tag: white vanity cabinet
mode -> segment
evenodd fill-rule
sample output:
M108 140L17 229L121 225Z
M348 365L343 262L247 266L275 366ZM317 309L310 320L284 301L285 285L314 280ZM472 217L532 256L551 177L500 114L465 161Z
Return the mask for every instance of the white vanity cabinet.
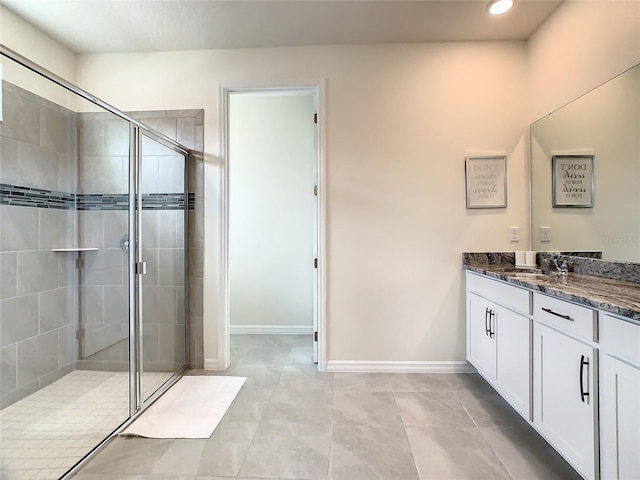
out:
M531 415L531 333L530 304L531 292L469 272L467 272L467 359L478 371L522 416L530 421Z
M597 313L591 309L554 298L535 292L533 297L534 317L533 359L534 381L534 426L585 479L597 479L599 470L597 422L598 408L598 395L597 380L598 358L596 345Z
M601 470L603 479L640 480L640 324L635 324L625 319L602 313L600 317L600 438Z
M467 359L492 386L587 480L640 480L640 322L600 311L536 291L532 291L477 273L467 271Z

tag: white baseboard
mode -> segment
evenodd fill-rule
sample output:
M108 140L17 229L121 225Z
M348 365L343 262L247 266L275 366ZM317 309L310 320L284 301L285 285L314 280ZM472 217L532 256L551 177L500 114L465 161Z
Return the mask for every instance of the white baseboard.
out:
M211 359L205 358L204 361L204 370L225 370L220 365L219 359Z
M229 334L309 334L309 335L313 334L313 326L290 326L268 325L229 325Z
M418 361L414 362L408 361L329 361L327 367L327 372L380 373L476 373L476 369L465 361Z
M326 372L374 373L477 373L477 371L472 365L465 361L423 361L419 362L403 361L328 361ZM218 359L204 359L204 370L221 370Z

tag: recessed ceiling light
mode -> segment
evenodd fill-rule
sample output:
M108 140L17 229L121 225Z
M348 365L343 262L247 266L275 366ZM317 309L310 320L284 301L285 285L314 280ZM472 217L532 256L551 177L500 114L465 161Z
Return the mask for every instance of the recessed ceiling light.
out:
M488 4L487 8L490 14L495 15L501 15L505 13L511 9L513 5L513 0L493 0Z

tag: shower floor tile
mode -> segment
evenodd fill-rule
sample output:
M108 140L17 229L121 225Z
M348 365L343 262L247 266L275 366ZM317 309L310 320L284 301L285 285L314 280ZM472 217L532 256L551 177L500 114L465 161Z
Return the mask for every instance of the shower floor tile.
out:
M42 389L0 411L0 477L4 480L30 480L59 478L129 417L129 377L127 372L112 372L77 370ZM145 379L154 385L159 384L167 377L167 373L145 373Z

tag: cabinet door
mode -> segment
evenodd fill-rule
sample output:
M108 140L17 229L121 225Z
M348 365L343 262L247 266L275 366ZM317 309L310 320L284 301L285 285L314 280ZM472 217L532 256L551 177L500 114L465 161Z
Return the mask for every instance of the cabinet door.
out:
M495 310L495 306L486 300L473 294L468 294L467 300L468 304L467 308L468 322L467 330L468 334L467 358L470 363L475 366L480 374L492 384L495 377L495 341L489 333L492 327L490 322L495 322L495 318L491 318L490 312Z
M601 403L600 407L602 479L636 480L640 478L640 369L604 354L601 365L600 392Z
M517 314L500 307L497 312L496 331L496 388L515 409L527 420L531 419L530 405L531 385L531 319Z
M591 347L546 326L535 323L534 352L535 388L536 396L534 418L534 423L538 429L578 472L587 479L594 479L596 475L595 452L596 448L595 417L597 397L593 373L597 371L596 358L596 351Z

